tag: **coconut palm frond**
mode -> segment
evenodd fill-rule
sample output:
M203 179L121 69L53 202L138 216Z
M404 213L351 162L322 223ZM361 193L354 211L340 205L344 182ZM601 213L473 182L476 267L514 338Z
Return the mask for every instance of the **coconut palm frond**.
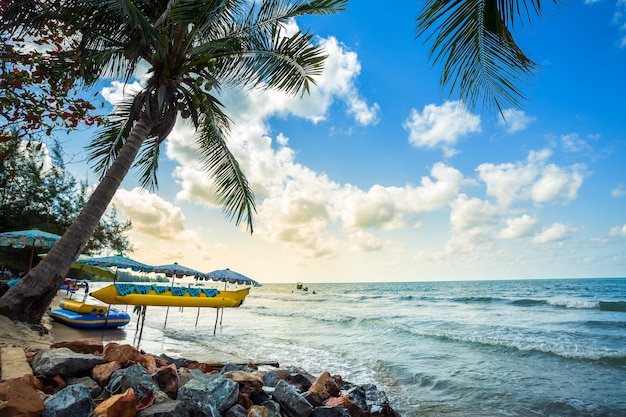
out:
M450 93L458 89L460 97L470 108L475 108L480 99L485 106L493 105L500 111L509 106L520 107L520 100L526 99L518 85L529 83L536 65L517 45L509 29L517 18L527 15L529 7L510 0L428 0L418 18L418 36L425 36L427 41L433 42L430 54L433 63L441 63L443 67L441 79L442 86L448 86ZM532 9L536 12L540 12L539 1L530 0Z
M159 140L157 137L151 137L146 140L142 146L142 150L134 166L140 170L137 173L141 186L151 191L158 189L158 182L157 173L158 171L160 151Z
M299 33L287 38L277 31L271 40L248 38L246 44L241 43L239 51L233 48L220 54L216 54L216 66L215 77L223 84L231 84L251 87L261 85L267 88L276 88L291 94L308 92L311 84L315 84L315 77L321 74L326 56L322 48L312 44L311 35Z
M99 129L87 147L88 155L91 165L95 172L102 178L119 153L129 134L132 127L132 123L138 116L134 103L136 96L131 96L118 104L106 123L103 128Z
M250 188L247 180L237 161L226 145L225 135L229 129L229 120L217 104L212 102L209 106L208 116L204 118L204 122L198 142L202 155L204 167L212 177L219 203L222 207L226 217L230 220L234 220L237 226L245 220L247 230L251 233L253 232L253 216L256 211L254 199L254 194Z

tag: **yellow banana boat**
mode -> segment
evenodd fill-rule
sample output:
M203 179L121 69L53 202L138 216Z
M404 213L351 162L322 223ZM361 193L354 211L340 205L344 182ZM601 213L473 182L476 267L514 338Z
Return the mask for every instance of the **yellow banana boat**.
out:
M107 304L115 304L149 306L207 307L218 308L239 307L249 293L250 287L235 291L222 291L212 288L194 288L128 284L114 284L91 293L91 296Z
M95 304L87 304L79 301L68 299L64 299L59 303L59 307L66 310L80 313L89 314L96 314L103 315L107 313L109 307Z

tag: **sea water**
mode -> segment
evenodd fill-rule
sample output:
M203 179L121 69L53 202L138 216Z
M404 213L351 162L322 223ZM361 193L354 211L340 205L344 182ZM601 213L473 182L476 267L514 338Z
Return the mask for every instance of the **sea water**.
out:
M561 280L308 284L308 291L298 290L295 284L269 284L252 289L243 306L226 310L217 322L214 309L148 307L140 348L154 352L200 360L222 358L258 362L277 362L282 366L297 366L315 375L328 371L354 383L373 383L386 392L392 405L403 417L432 416L626 416L626 279L573 279ZM137 344L136 315L121 339Z

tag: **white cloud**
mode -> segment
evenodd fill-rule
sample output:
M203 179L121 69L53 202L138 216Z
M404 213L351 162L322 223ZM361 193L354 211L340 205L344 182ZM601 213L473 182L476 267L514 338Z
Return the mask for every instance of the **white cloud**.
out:
M349 235L350 250L356 252L374 252L382 250L384 246L384 242L377 238L371 233L359 230Z
M499 120L499 124L505 128L508 133L513 133L525 130L528 126L528 125L536 120L536 117L528 116L524 111L516 109L505 109L500 116Z
M569 167L561 167L547 162L551 155L551 151L545 149L538 151L531 151L524 162L496 164L485 163L478 166L476 170L487 187L487 194L494 197L502 207L507 207L515 201L532 201L536 203L558 203L565 204L577 198L577 194L584 180L586 173L586 167L581 164L576 164Z
M102 87L101 94L105 100L114 105L121 103L124 99L126 97L141 91L142 87L141 83L137 81L130 84L125 84L119 81L112 81L109 87Z
M616 226L612 228L611 229L609 233L610 236L615 237L626 237L626 224L622 226Z
M443 253L448 257L457 254L465 254L477 252L491 246L492 242L491 238L501 218L498 207L491 204L487 201L476 198L471 198L461 193L451 204L450 222L452 227L451 236L444 248Z
M626 189L623 184L618 184L616 187L611 190L611 196L615 198L626 197Z
M566 203L575 200L578 192L584 180L584 166L579 164L574 165L569 169L561 168L555 165L551 164L544 167L539 178L531 187L531 197L533 201L540 203L558 202Z
M523 216L506 220L507 227L499 232L496 236L501 239L515 239L530 236L534 231L538 220L528 215L523 215Z
M417 226L420 215L443 208L456 197L459 191L463 177L459 171L442 163L438 163L431 169L431 174L434 180L429 177L422 177L420 186L390 187L383 187L379 185L372 186L367 192L353 187L346 187L344 196L338 199L336 204L340 205L344 227L351 228L373 228L396 229L410 225Z
M544 229L533 238L533 242L538 243L545 243L565 240L572 236L571 235L578 230L574 227L570 226L560 223L555 223L549 227Z
M122 189L118 189L113 200L113 204L127 217L132 219L134 232L141 233L159 239L171 239L178 235L184 231L184 223L185 217L180 208L175 206L158 196L138 187L130 191Z
M562 145L564 150L568 152L576 152L591 151L592 147L587 143L587 141L580 137L580 135L576 133L572 133L570 134L562 135L561 138Z
M444 152L445 156L450 157L456 154L455 146L459 139L471 133L481 132L480 121L480 116L471 114L461 102L455 101L451 101L439 106L432 104L425 106L421 114L413 108L409 117L402 126L409 131L409 142L414 146L418 148L430 148L428 149L441 148Z

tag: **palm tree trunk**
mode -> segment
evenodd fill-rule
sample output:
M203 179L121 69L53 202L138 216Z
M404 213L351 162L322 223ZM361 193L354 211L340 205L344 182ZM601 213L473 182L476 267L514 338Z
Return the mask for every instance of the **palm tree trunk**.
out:
M82 250L87 243L118 188L127 174L137 155L140 148L153 126L151 121L141 118L133 127L126 142L115 160L79 214L61 238L44 259L14 286L10 288L0 300L0 313L14 320L38 325L50 305L70 268L78 258Z

